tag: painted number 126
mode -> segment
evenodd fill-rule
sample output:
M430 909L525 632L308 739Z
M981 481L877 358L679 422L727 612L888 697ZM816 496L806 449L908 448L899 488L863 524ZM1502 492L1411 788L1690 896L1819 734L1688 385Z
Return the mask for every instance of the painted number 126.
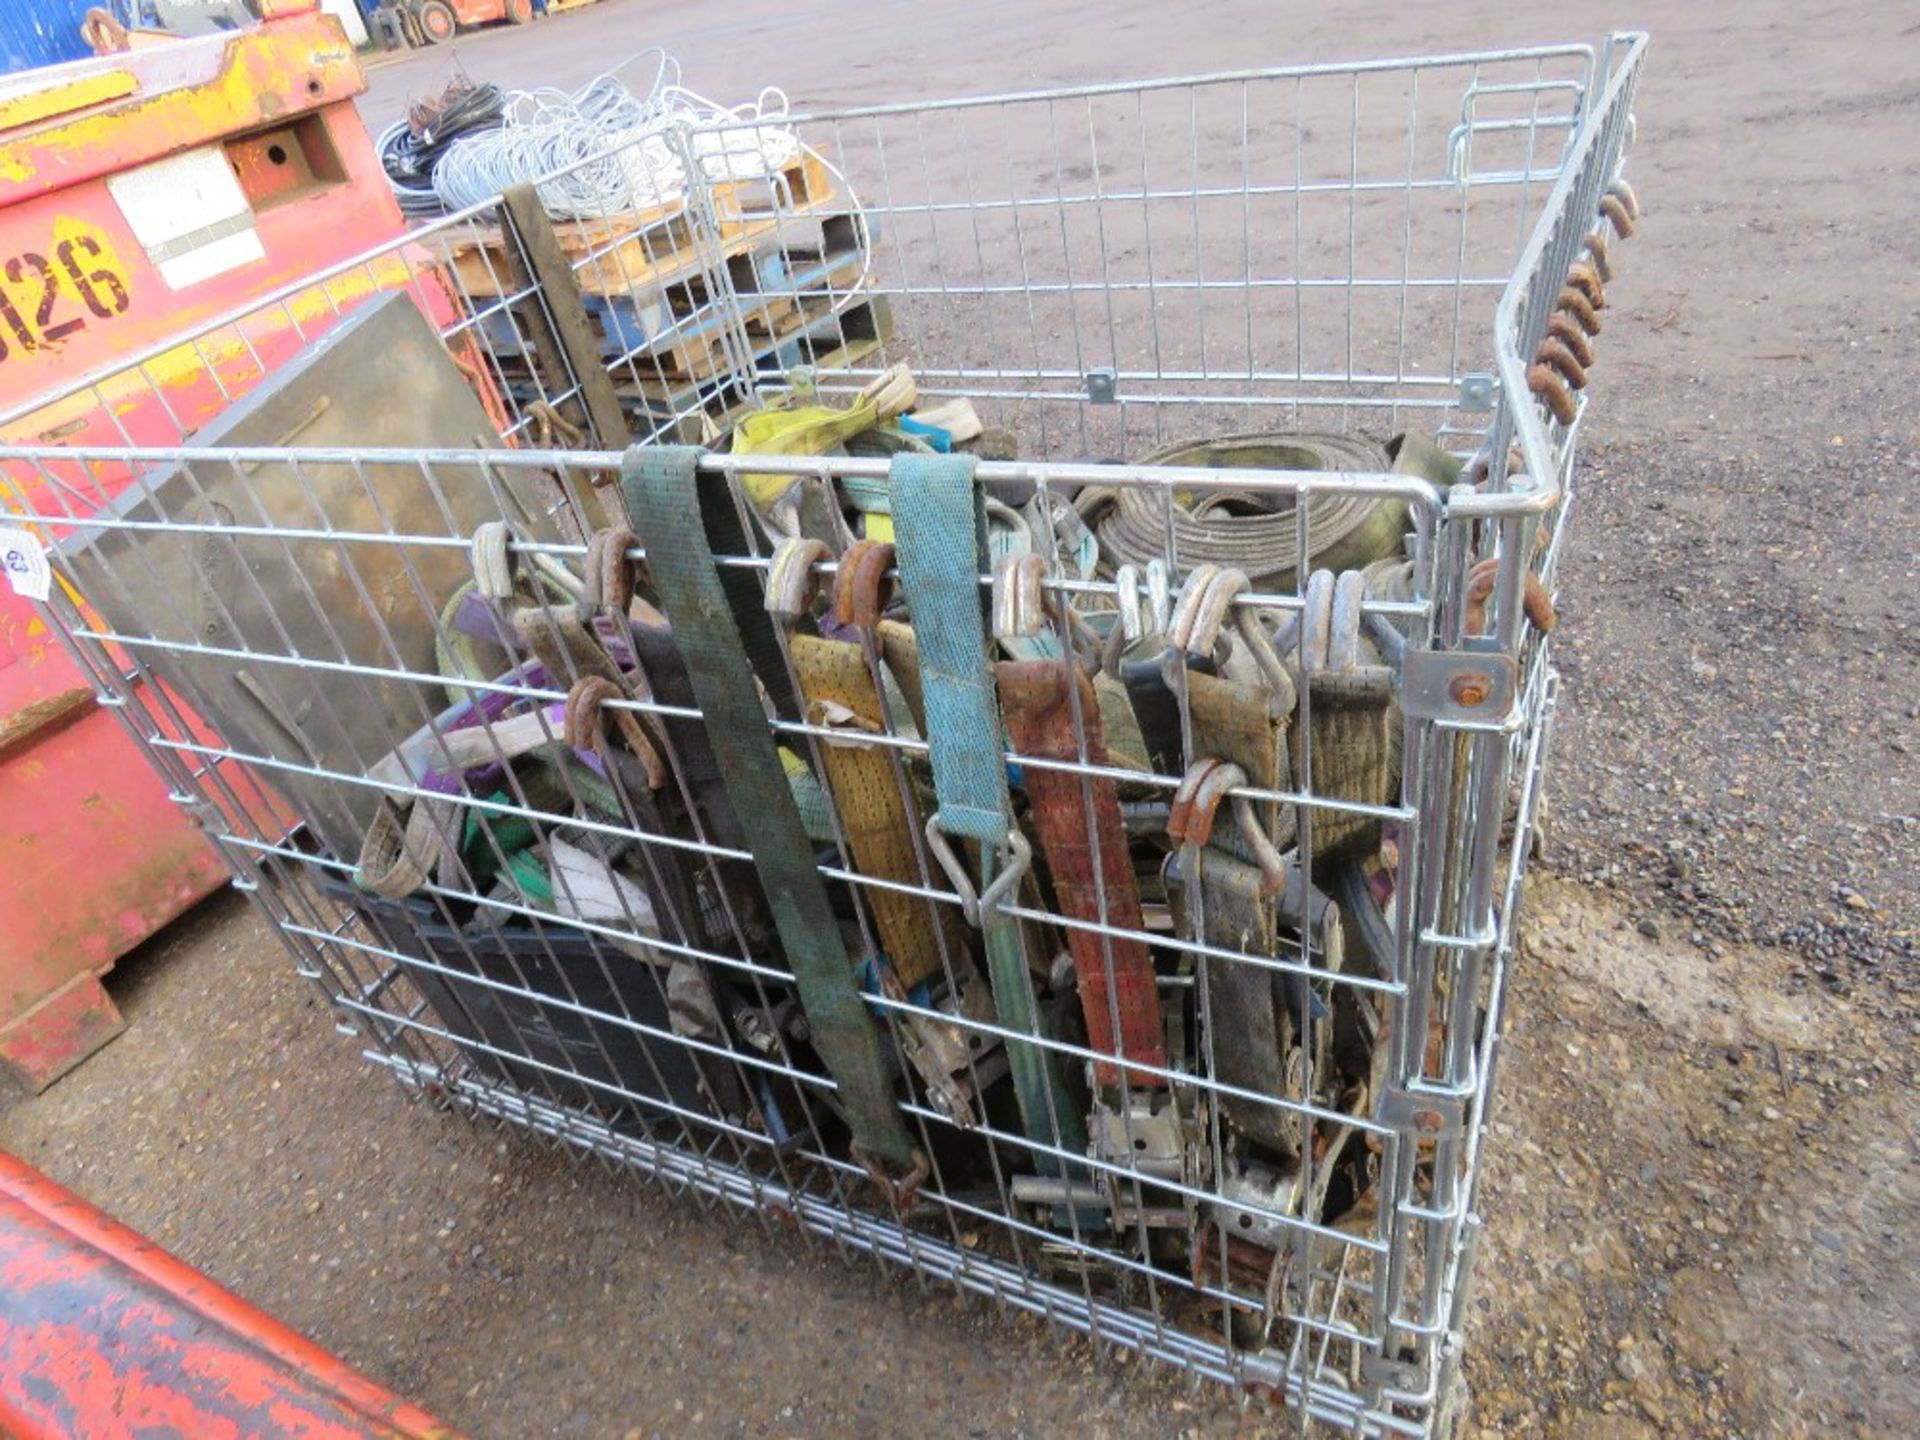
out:
M11 354L10 343L26 353L57 342L86 327L84 314L55 315L63 300L62 286L71 290L97 320L107 320L126 312L130 301L124 278L110 263L103 262L101 246L90 236L82 235L56 244L53 263L40 253L26 252L7 258L0 267L6 286L0 286L0 362ZM16 305L15 294L27 297Z

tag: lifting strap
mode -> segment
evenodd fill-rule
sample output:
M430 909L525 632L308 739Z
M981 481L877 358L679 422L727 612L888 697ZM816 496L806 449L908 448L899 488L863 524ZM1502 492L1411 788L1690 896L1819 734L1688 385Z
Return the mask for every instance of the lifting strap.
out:
M1297 1016L1283 974L1244 961L1207 958L1204 1019L1213 1077L1224 1084L1259 1095L1303 1099L1287 1090L1288 1065L1296 1046ZM1252 956L1274 958L1278 953L1275 901L1263 892L1263 874L1215 845L1187 845L1179 855L1183 919L1190 938ZM1283 1162L1298 1158L1302 1129L1299 1112L1228 1093L1218 1100L1223 1116L1243 1134L1271 1148Z
M1287 734L1295 703L1294 688L1289 680L1281 688L1256 686L1191 670L1185 678L1197 759L1216 758L1242 768L1250 786L1277 791L1289 789L1293 780ZM1261 803L1256 807L1271 843L1282 850L1295 840L1296 814L1293 805ZM1227 829L1220 841L1230 852L1252 862L1259 858L1243 849L1236 829ZM1181 664L1181 656L1170 650L1162 659L1169 664Z
M981 896L1008 879L1005 863L1025 845L1015 827L1003 756L1002 730L987 658L980 580L988 563L984 504L971 457L904 455L893 460L890 477L901 583L915 623L913 672L918 678L938 804L927 833L938 854L949 836L974 841L979 848ZM1036 1144L1084 1155L1087 1143L1083 1119L1067 1095L1056 1056L1042 1047L1009 1038L1006 1047L1025 1132ZM1002 1026L1015 1034L1041 1036L1021 926L992 905L977 906L996 1009ZM890 660L906 643L896 632L890 641L881 626ZM1035 1168L1053 1170L1041 1155Z
M754 679L757 671L780 707L782 694L792 700L781 653L752 571L715 565L714 553L743 554L747 545L730 490L721 476L701 484L695 447L629 448L622 466L622 486L632 522L645 543L649 568L671 624L736 814L753 817L744 837L758 867L815 1045L833 1076L861 1158L903 1169L924 1167L894 1097L891 1073L877 1030L855 983L854 971L770 732Z
M1026 766L1023 778L1061 912L1075 920L1141 934L1145 929L1139 892L1113 780L1046 767ZM1168 1058L1151 955L1145 940L1105 935L1075 926L1067 932L1092 1048L1102 1053L1166 1069ZM1014 748L1023 755L1066 762L1081 762L1067 661L1004 661L995 668ZM1073 662L1071 669L1085 741L1085 764L1105 767L1108 762L1096 696L1085 674ZM1119 1085L1120 1066L1096 1061L1095 1080L1103 1089ZM1129 1068L1127 1082L1136 1087L1165 1088L1165 1078Z
M895 766L885 747L858 743L859 736L884 732L883 705L860 645L798 633L788 643L810 723L828 726L841 721L850 738L844 742L825 741L820 748L829 790L838 809L855 864L863 875L908 886L923 884L909 823L919 828L917 815L910 821ZM950 954L964 955L960 915L948 904L933 905L914 895L875 886L863 892L889 960L902 985L909 990L942 975L942 931Z
M670 813L697 808L698 816L688 815L679 833L697 835L716 846L734 850L748 849L746 831L737 813L707 729L700 719L674 714L657 717L687 795L664 796ZM716 903L713 914L702 914L702 930L708 947L731 944L733 937L728 908L749 951L770 945L775 933L760 876L749 861L710 855L703 860L716 889L723 889L731 906ZM630 624L630 639L642 672L647 676L655 698L662 706L689 710L699 705L672 630L667 625Z

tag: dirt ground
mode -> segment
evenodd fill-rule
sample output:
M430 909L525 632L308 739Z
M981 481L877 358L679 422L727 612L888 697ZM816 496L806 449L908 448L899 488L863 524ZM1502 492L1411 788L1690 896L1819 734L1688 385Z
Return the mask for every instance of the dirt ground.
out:
M1456 5L984 4L936 21L927 6L609 1L577 15L461 41L460 59L502 83L574 84L643 44L667 45L702 89L734 95L776 77L805 105L1221 68L1597 36L1603 25L1656 22L1633 173L1648 214L1608 318L1609 364L1588 427L1573 548L1562 571L1562 699L1546 872L1531 888L1485 1192L1470 1435L1920 1435L1915 1072L1916 781L1915 486L1920 477L1920 346L1910 322L1920 18L1901 2L1674 7L1671 19L1608 4L1551 18L1477 0ZM1269 1424L1132 1362L1115 1364L1020 1321L728 1221L520 1137L443 1120L370 1073L238 897L221 897L124 962L111 983L132 1022L127 1036L41 1098L0 1103L0 1141L450 1422L491 1435L1257 1434ZM448 57L431 52L377 68L365 110L376 127L438 81Z

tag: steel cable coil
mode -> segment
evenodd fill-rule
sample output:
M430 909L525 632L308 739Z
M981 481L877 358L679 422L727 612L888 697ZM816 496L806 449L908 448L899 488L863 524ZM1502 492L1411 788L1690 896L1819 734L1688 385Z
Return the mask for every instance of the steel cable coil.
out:
M787 121L788 99L778 88L763 89L753 103L730 109L680 86L678 61L656 47L595 78L574 94L545 89L510 94L498 127L454 144L433 168L431 184L449 212L487 203L513 184L533 180L547 214L562 220L598 219L677 205L687 193L689 160L707 183L760 178L779 172L803 150ZM643 95L630 91L617 77L620 71L649 55L658 61L652 82Z
M395 123L380 134L376 145L383 168L404 214L423 217L441 213L444 207L432 181L437 164L461 141L500 126L507 100L498 86L490 83L473 86L456 83L434 105L414 106L407 119Z

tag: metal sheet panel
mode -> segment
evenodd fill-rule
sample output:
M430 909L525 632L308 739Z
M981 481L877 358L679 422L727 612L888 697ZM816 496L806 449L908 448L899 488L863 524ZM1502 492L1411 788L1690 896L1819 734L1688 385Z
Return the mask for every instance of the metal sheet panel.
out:
M81 24L91 0L7 0L0 8L0 73L10 73L89 57L92 52L81 37Z
M350 538L297 549L263 530L281 528L362 537L425 530L464 536L487 520L508 519L524 534L552 538L553 525L521 474L508 479L478 466L389 464L309 467L290 457L269 463L193 462L178 464L119 497L110 512L160 529L83 529L64 545L84 594L120 630L164 643L144 656L237 750L285 765L268 776L335 855L354 858L376 807L378 791L312 778L313 769L364 775L400 736L419 727L445 704L438 686L398 676L435 676L434 628L427 618L472 573L464 547L398 545ZM472 389L410 297L388 294L362 308L201 433L200 444L228 448L295 443L304 447L394 446L460 449L498 445L498 436ZM261 653L300 654L316 668L262 662Z
M460 1440L459 1433L389 1391L11 1155L0 1155L0 1368L0 1433L20 1437L147 1434L208 1436L299 1435L314 1440Z

